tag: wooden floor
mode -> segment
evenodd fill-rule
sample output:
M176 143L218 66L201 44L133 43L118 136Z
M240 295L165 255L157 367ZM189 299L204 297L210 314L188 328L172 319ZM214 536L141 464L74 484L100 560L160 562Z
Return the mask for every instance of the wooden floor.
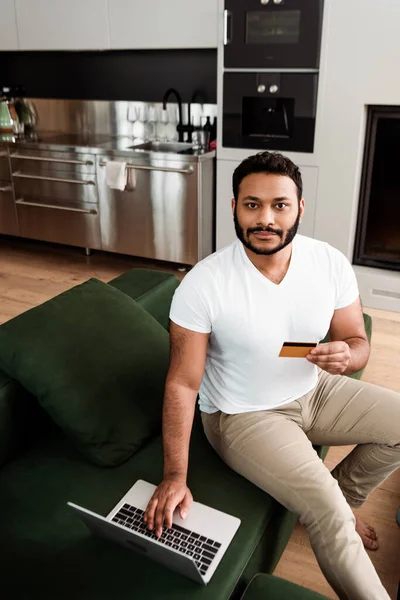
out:
M88 258L81 249L0 237L0 324L28 309L39 304L88 279L94 277L106 282L134 267L139 267L159 269L175 273L178 277L182 278L184 274L178 271L177 266L169 263L159 263L136 259L120 255L98 252L94 252Z
M87 258L82 250L18 240L0 238L0 324L91 277L95 277L106 282L133 267L142 267L160 269L175 273L180 279L184 274L178 271L175 265L145 261L106 253L95 252ZM396 525L395 514L400 505L400 469L377 489L358 514L377 528L381 547L377 552L369 554L391 598L395 600L400 576L400 528ZM362 379L400 392L400 314L364 308L373 318L373 334L371 358ZM322 575L309 544L307 535L298 524L274 574L317 591L329 598L337 598ZM350 451L351 447L330 448L326 462L331 469Z

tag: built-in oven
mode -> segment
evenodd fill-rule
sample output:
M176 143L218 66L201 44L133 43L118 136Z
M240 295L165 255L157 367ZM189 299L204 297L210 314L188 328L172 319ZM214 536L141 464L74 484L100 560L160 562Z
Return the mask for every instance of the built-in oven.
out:
M323 0L225 0L224 23L224 68L300 68L319 69L320 46L322 25Z
M318 73L240 72L225 72L223 80L223 147L281 150L288 151L313 152L317 99Z

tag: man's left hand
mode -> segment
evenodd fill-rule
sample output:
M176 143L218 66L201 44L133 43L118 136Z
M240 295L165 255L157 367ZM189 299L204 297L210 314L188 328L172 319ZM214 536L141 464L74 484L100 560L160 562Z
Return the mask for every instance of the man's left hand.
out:
M311 350L310 353L306 357L308 361L316 365L331 374L335 375L344 373L348 366L351 358L350 349L349 345L343 341L336 341L334 342L324 343Z

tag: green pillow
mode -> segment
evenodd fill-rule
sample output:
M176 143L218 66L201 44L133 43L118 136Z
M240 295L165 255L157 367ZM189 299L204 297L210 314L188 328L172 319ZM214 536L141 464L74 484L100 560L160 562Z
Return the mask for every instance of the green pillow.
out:
M115 288L95 279L91 279L3 324L0 328L0 367L37 397L42 406L79 449L94 463L101 466L114 466L126 460L140 448L144 441L160 430L164 387L169 361L169 335L157 321L131 298Z

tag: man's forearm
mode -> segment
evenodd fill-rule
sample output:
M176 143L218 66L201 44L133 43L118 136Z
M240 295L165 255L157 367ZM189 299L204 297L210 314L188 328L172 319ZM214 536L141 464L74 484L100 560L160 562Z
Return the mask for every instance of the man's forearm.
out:
M370 346L368 341L362 338L355 337L353 338L349 338L344 340L348 345L350 349L350 361L346 369L343 373L343 375L350 375L357 372L365 367L368 361L370 353Z
M195 406L197 395L196 391L182 385L171 383L167 384L165 390L163 413L163 437L164 459L164 478L169 477L181 477L186 479L188 467L188 462L189 444L194 415Z

